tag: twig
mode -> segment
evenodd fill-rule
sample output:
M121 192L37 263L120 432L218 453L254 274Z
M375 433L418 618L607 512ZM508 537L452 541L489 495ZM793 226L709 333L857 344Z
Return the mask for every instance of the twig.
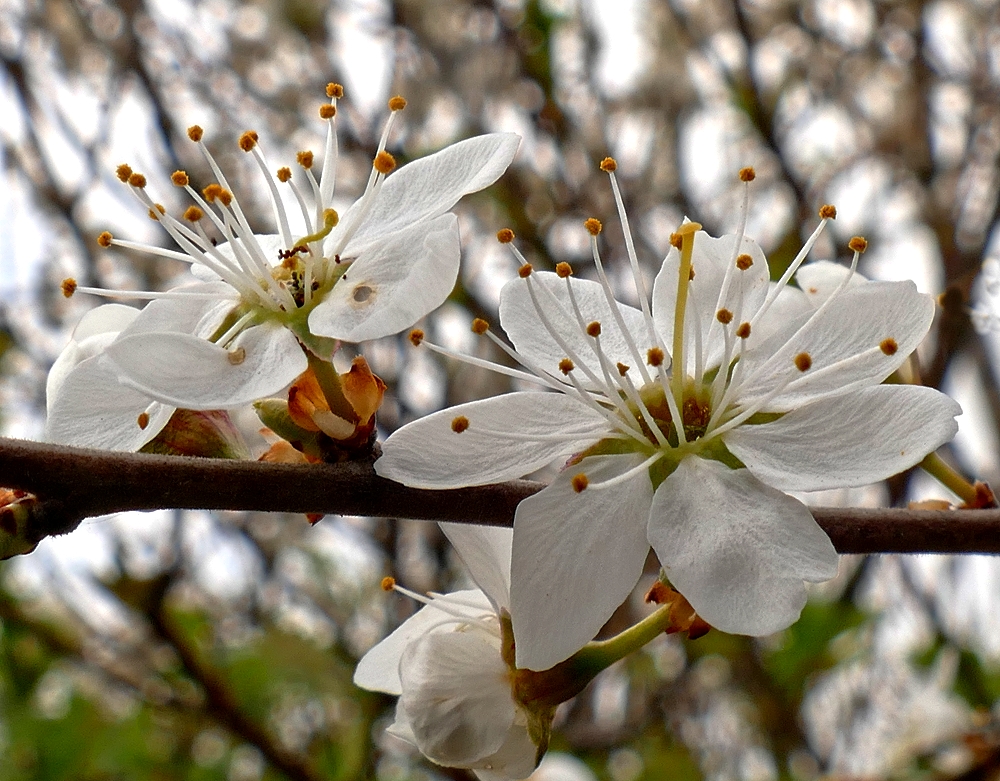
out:
M28 491L39 496L48 511L38 515L30 535L34 540L71 531L86 517L133 510L176 509L213 509L398 517L436 521L451 521L511 527L517 503L542 489L545 484L524 480L452 490L428 490L409 488L377 476L370 462L303 465L106 452L0 438L0 486ZM1000 510L927 510L840 508L812 508L813 515L841 553L1000 553Z

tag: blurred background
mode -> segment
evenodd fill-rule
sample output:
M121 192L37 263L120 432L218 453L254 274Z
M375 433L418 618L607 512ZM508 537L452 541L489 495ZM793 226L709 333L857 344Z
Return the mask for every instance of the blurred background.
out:
M95 244L99 232L169 247L169 240L113 175L123 161L148 175L152 195L176 214L185 206L167 177L183 167L199 187L212 177L184 130L197 122L259 232L273 232L266 186L235 140L252 127L273 166L293 164L298 149L321 151L325 128L315 113L327 81L342 81L340 192L347 202L362 190L392 94L409 99L388 146L404 162L476 133L511 129L524 137L518 158L499 184L459 204L464 252L461 281L450 301L423 326L437 342L495 359L467 328L475 315L495 321L500 287L517 269L494 239L497 228L513 227L519 248L542 269L564 259L591 275L585 217L605 220L602 251L626 301L635 299L609 184L596 163L613 154L644 271L651 280L681 218L690 215L715 235L736 228L740 166L756 167L748 226L779 274L817 223L818 206L834 202L840 215L814 249L813 257L845 260L851 235L868 237L861 272L880 279L913 278L924 292L943 296L938 320L919 356L923 380L956 396L966 411L949 458L968 474L995 484L1000 473L998 366L1000 309L977 274L996 246L1000 143L1000 13L994 0L809 0L488 0L192 1L0 0L0 431L9 436L42 437L45 374L93 297L62 298L58 283L66 276L107 287L159 289L182 271L176 264ZM463 581L461 570L433 523L329 516L313 527L299 514L156 512L98 519L0 568L0 780L108 779L465 779L468 774L433 767L384 732L394 703L350 684L355 659L415 609L378 588L386 573L414 590L445 590ZM800 623L760 641L713 632L694 642L664 637L608 671L558 713L552 752L536 776L547 781L710 779L721 781L834 778L994 779L1000 777L1000 563L986 556L843 557L839 579L816 589ZM360 346L389 389L379 423L383 433L439 407L508 390L508 381L412 348L403 336ZM949 494L925 477L910 475L867 489L805 497L815 504L879 505ZM642 615L641 594L612 618L610 631Z

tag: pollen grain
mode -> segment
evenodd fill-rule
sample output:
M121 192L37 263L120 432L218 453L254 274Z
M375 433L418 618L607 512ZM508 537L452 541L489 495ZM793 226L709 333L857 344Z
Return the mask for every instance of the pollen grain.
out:
M898 344L894 338L889 337L881 341L879 345L881 351L888 356L894 355L898 350Z

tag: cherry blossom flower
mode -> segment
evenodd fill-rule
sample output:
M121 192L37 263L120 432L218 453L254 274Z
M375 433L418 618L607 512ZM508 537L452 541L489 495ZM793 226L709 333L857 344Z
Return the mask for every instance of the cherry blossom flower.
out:
M400 588L387 578L390 586L425 603L423 607L366 654L359 662L353 681L358 686L399 696L395 720L387 731L418 748L430 760L443 766L473 769L483 781L526 778L533 771L544 752L547 740L538 746L529 725L538 719L515 700L512 688L512 672L509 648L505 654L505 640L509 643L509 620L505 639L502 615L509 609L510 530L454 524L441 525L480 588L445 594L431 594L429 599Z
M795 622L806 599L804 582L822 582L837 574L837 553L804 504L785 493L869 484L903 471L955 435L958 404L932 388L880 384L912 354L931 326L935 302L908 282L863 281L852 274L864 241L853 240L854 262L837 285L814 273L817 290L788 287L834 209L823 207L821 223L777 284L772 283L762 250L745 235L746 199L737 233L714 238L689 221L679 228L649 295L645 289L611 158L601 164L611 178L641 309L615 301L598 250L599 221L587 220L599 282L575 278L566 263L552 273L535 271L527 263L501 293L500 320L513 346L498 338L481 319L472 328L504 349L523 369L499 366L470 356L466 360L542 386L547 392L518 391L444 410L404 426L385 441L377 473L414 487L444 489L510 480L560 460L566 465L548 488L519 503L514 522L511 604L517 666L543 670L565 659L593 637L635 586L652 545L668 578L707 622L724 631L763 636ZM500 241L511 242L514 234L501 230Z
M398 96L389 102L391 114L380 141L365 192L341 217L333 207L338 157L336 102L343 90L333 83L326 89L331 101L319 109L329 128L320 176L313 174L314 155L303 151L298 157L313 203L294 182L288 167L270 175L255 132L244 133L238 143L265 175L279 233L255 235L222 170L204 144L202 128L192 126L187 134L199 147L217 179L198 193L183 170L170 177L193 201L180 220L169 214L148 195L146 177L122 165L117 174L177 244L178 250L141 245L101 234L99 244L133 249L191 264L193 277L183 285L162 293L108 291L78 286L72 278L63 284L66 295L80 291L120 297L155 299L103 351L120 382L164 404L191 409L229 408L277 393L307 369L307 353L328 362L341 340L356 342L398 333L441 304L455 285L460 254L457 220L449 211L462 196L494 183L510 163L520 141L515 134L499 133L467 139L400 168L385 147L395 115L406 103ZM278 189L279 184L288 184L300 208L304 229L294 233ZM67 396L65 404L84 404L84 399Z

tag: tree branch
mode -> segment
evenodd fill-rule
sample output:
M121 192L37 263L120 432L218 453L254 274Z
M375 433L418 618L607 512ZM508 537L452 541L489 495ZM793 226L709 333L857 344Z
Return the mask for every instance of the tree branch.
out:
M28 491L39 497L44 512L34 513L30 537L34 540L74 530L83 518L133 510L176 509L232 510L357 515L511 526L517 503L541 490L545 484L524 480L452 490L411 489L376 475L371 462L300 465L124 453L73 448L0 437L0 486ZM1000 553L1000 510L926 510L839 508L812 508L812 513L841 553Z

